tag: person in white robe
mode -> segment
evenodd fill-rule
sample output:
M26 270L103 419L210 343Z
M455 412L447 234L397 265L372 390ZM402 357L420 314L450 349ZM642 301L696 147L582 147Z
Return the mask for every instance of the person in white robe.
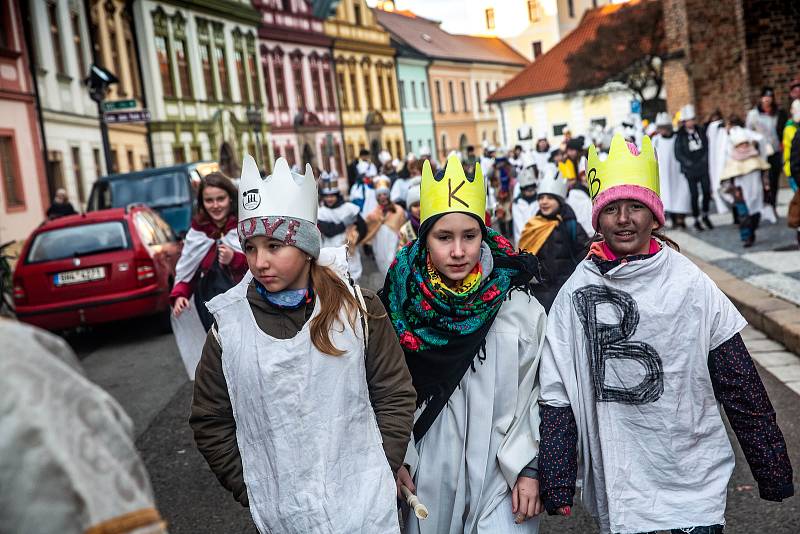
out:
M659 169L661 196L665 211L671 219L673 228L677 227L686 228L685 216L691 213L691 195L687 181L681 170L680 165L674 154L675 136L670 118L666 111L657 115L655 122L657 133L651 140L657 156Z
M497 534L538 532L540 505L537 480L538 422L536 371L545 323L544 309L527 291L538 267L535 257L526 253L517 254L508 240L485 225L485 183L478 163L475 178L467 179L459 162L451 157L443 180L435 181L429 165L424 165L421 189L421 215L420 238L398 252L397 260L390 270L381 296L403 347L417 393L414 439L398 474L398 484L413 490L431 514L424 520L408 516L405 532L411 534ZM448 184L458 188L457 200L449 204Z
M373 180L377 175L377 170L374 164L368 161L359 160L356 166L356 181L351 187L349 194L349 200L360 208L360 213L364 216L372 211L377 206L377 201L373 184Z
M759 152L752 144L748 132L740 126L733 126L728 133L729 148L725 166L720 176L722 196L737 213L740 229L740 236L744 247L750 247L755 243L757 229L764 209L764 180L763 171L768 170L769 166L768 162L760 156Z
M400 205L393 203L390 199L390 179L385 176L379 176L375 181L375 189L377 205L365 218L367 233L363 239L363 243L371 243L372 248L379 273L384 277L388 271L389 267L394 259L400 237L400 231L407 219L406 211Z
M366 224L360 214L359 207L354 204L343 199L338 186L338 177L333 173L329 174L323 173L320 180L321 184L320 190L322 201L318 214L318 224L321 234L323 248L335 248L347 245L347 255L349 274L357 284L362 276L363 270L360 251L357 244L367 233Z
M607 161L601 162L592 146L589 155L590 186L595 187L593 220L604 240L596 242L559 293L551 309L540 371L541 441L539 467L542 496L548 513L568 516L579 477L582 504L597 521L602 534L633 534L663 531L723 534L727 491L735 459L720 411L721 403L749 463L763 499L779 501L793 495L792 470L783 436L775 420L775 412L739 333L747 322L709 277L657 233L664 224L664 208L659 196L658 166L649 138L643 138L642 151L615 135Z

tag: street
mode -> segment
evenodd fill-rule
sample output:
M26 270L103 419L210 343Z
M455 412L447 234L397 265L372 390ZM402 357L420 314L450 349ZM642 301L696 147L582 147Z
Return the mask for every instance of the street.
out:
M173 534L218 534L256 532L249 515L219 484L194 446L191 430L187 423L192 394L192 384L187 380L172 335L159 333L157 321L133 322L113 324L69 339L80 358L89 377L111 393L125 408L135 423L136 443L149 471L159 507ZM796 497L780 504L760 500L751 474L736 440L730 433L738 461L728 489L727 534L743 534L753 532L754 528L776 534L795 534L800 531L800 500ZM800 489L800 395L785 385L769 371L759 365L759 371L772 399L795 469L795 485ZM545 517L540 532L544 534L596 532L593 520L577 505L571 518ZM800 363L800 357L781 353L782 349L749 326L744 335L755 360ZM729 224L713 231L718 242L735 238L737 229ZM375 287L381 282L372 263L365 263L365 285Z

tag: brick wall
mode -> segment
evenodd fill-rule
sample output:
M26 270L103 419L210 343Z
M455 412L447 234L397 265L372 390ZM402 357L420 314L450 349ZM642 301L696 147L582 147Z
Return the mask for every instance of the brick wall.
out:
M776 97L781 107L788 107L788 83L800 74L800 33L798 29L800 18L800 2L783 0L744 0L745 24L745 37L747 48L747 62L750 79L748 99L752 104L756 101L763 86L775 87Z

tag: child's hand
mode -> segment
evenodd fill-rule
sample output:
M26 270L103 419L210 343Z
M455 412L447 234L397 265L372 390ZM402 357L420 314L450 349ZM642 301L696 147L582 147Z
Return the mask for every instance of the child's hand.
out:
M519 477L512 490L512 513L515 514L515 522L519 524L540 514L544 509L540 496L539 489L539 481L535 479L527 477Z
M182 296L181 297L177 297L173 306L173 314L175 317L179 317L183 311L189 308L190 304L189 300Z
M401 486L404 486L409 489L412 493L416 493L416 489L412 478L406 466L402 466L397 473L396 481L397 491L397 495L399 499L404 500L401 490Z

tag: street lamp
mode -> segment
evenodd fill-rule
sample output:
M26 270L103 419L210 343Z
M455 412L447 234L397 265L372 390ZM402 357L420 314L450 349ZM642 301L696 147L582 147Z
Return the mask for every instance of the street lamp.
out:
M102 107L102 103L110 85L115 84L119 82L118 78L111 72L93 63L90 69L89 76L83 81L89 91L90 98L97 103L100 120L100 127L107 173L111 175L112 165L110 154L110 145L107 126Z
M246 111L246 115L248 122L253 130L256 143L256 160L257 164L263 163L263 153L261 148L260 133L262 126L262 114L260 109L256 108L250 108ZM260 165L259 168L263 168Z

